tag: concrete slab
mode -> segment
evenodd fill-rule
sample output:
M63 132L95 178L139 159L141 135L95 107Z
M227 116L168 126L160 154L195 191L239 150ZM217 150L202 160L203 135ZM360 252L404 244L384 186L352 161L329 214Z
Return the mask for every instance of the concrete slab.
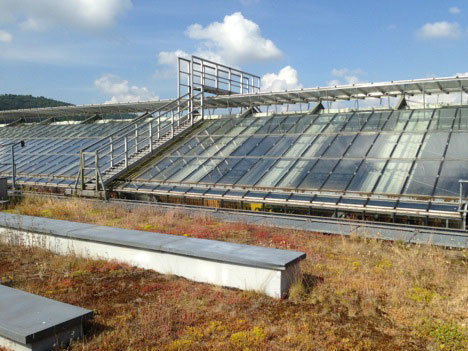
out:
M72 253L86 257L110 260L116 260L147 269L151 269L164 274L173 274L196 281L249 290L256 290L277 298L284 296L299 271L299 261L305 258L305 254L300 252L261 247L157 233L153 233L57 220L4 213L0 213L0 240L11 243L40 246L60 254Z
M82 336L82 321L92 318L93 312L89 310L63 303L15 289L6 286L0 285L0 345L11 348L18 349L43 350L50 350L58 342L62 344L68 344L71 338L78 338Z
M14 228L32 232L49 234L76 239L151 250L229 263L263 268L284 269L289 265L304 259L306 255L301 252L261 247L211 240L201 239L158 233L130 230L106 226L102 226L36 217L11 214L0 212L0 227Z

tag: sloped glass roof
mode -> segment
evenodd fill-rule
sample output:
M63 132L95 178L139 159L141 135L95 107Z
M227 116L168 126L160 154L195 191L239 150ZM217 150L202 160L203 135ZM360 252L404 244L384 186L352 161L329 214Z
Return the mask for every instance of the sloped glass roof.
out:
M449 107L437 109L401 110L310 115L278 115L266 117L228 118L206 121L202 128L173 147L159 159L143 169L133 177L132 181L141 184L164 183L196 186L242 188L266 191L285 191L317 193L362 194L367 195L457 198L459 193L459 179L468 179L468 153L466 149L468 137L468 107ZM468 196L468 187L463 195Z
M18 183L47 183L56 185L71 186L79 172L79 158L80 150L123 126L125 122L118 123L94 124L44 125L26 125L0 128L0 175L7 176L12 175L11 156L11 149L10 144L24 140L26 145L22 148L15 146L15 160Z

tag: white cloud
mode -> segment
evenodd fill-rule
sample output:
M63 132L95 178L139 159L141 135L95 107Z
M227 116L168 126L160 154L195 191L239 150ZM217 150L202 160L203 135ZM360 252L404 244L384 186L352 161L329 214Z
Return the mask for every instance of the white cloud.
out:
M461 11L458 7L454 6L449 8L449 13L453 14L455 15L460 13Z
M2 30L0 30L0 42L4 42L8 43L12 41L13 37L12 36L9 32Z
M347 68L338 69L333 68L331 72L332 76L337 77L327 83L331 86L344 85L349 85L363 83L365 82L358 76L365 74L364 70L358 69L351 70Z
M174 51L170 51L172 52L167 51L163 51L158 54L158 63L161 65L166 65L170 66L174 65L174 67L177 63L177 57L181 57L190 58L189 54L182 50L178 50Z
M230 15L225 16L223 22L215 22L210 24L205 27L199 24L190 25L186 30L186 34L189 38L202 41L200 45L197 49L197 54L205 58L219 61L233 65L237 65L254 62L262 62L280 58L282 53L271 40L264 38L261 34L260 27L252 21L245 18L239 11Z
M102 92L107 95L112 96L110 100L106 101L106 103L130 102L157 100L160 98L145 87L130 86L128 81L124 80L117 76L109 74L106 74L95 80L94 85Z
M426 23L419 29L417 33L421 38L430 39L458 39L462 34L462 30L460 26L457 22L451 22L441 21L443 22Z
M290 66L286 66L280 70L278 74L274 73L268 73L262 76L261 81L261 90L269 92L270 91L278 91L298 89L302 87L298 80L297 71Z
M13 21L19 24L20 28L24 30L43 30L58 25L64 26L77 29L96 30L107 28L114 25L116 18L132 8L132 4L131 0L55 0L17 0L13 1L0 1L0 11L1 15L0 20L7 21Z

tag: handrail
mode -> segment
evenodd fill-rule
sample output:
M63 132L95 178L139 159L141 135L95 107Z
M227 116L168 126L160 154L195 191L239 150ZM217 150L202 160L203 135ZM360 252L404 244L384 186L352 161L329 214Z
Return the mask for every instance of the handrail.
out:
M155 110L151 112L147 112L133 120L130 123L123 127L106 136L91 144L82 149L83 152L88 149L105 140L112 137L118 133L122 132L130 127L132 127L142 119L157 112L162 110L177 102L181 102L179 100L186 98L191 93L187 93L179 98L170 102ZM163 115L171 111L173 110L167 110Z
M194 107L194 100L204 93L201 91L194 95L186 94L175 100L152 112L148 112L134 120L126 126L102 138L96 142L80 150L80 169L75 184L76 189L81 177L81 188L85 190L86 184L86 178L95 180L96 192L101 187L104 191L106 173L118 166L127 168L129 160L142 150L146 153L154 151L153 145L159 141L162 137L170 135L169 139L174 137L179 127L185 126L189 120L193 125ZM147 121L143 119L154 114L159 111L157 116ZM89 150L97 145L99 145L95 150ZM192 95L188 100L187 95ZM90 174L91 169L95 171ZM165 108L167 111L160 111ZM202 99L201 106L203 105Z
M158 116L159 120L162 116L163 117L173 111L173 108L172 110L168 110ZM139 128L142 128L154 122L151 120L149 121L144 123L139 126ZM112 137L116 133L109 135L104 138L103 137L100 141L108 139ZM95 150L96 151L102 150L103 148L107 147L110 143L107 144L102 146ZM114 142L125 137L127 135L123 135L116 137L118 138L112 142ZM195 95L194 95L192 99L197 97L203 93L200 92ZM181 99L183 99L187 94L180 98ZM169 127L172 125L170 124L165 127ZM131 130L132 134L133 134L134 130ZM180 100L178 99L173 102ZM180 116L179 120L182 118ZM180 106L176 106L176 108L178 107ZM150 115L152 114L154 113L150 113ZM83 149L84 150L87 148Z

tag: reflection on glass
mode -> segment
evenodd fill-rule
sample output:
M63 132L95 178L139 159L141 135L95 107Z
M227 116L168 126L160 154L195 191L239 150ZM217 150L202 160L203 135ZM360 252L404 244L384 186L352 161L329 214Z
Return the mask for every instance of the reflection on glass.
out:
M443 155L445 150L448 137L450 133L443 132L441 133L428 133L424 141L421 149L420 158L438 158L440 159Z
M326 182L322 187L323 190L327 190L344 191L356 172L361 162L360 160L341 160L330 176Z
M338 160L318 160L318 161L307 175L298 188L305 189L319 189L330 175L333 169L338 162Z
M412 161L389 161L379 181L375 190L376 193L395 194L400 194L401 190L408 175L408 172L411 166Z
M398 140L400 133L395 133L393 134L380 134L369 152L368 157L375 158L389 158Z
M416 157L420 145L424 135L422 134L403 133L397 144L395 149L392 155L392 158L412 158Z
M347 190L348 191L364 192L367 193L372 191L376 183L379 178L384 167L386 162L385 161L381 161L365 160L361 165L352 181L349 186Z
M408 179L408 182L403 192L404 194L425 195L431 195L433 191L438 172L439 171L440 161L416 161L416 162Z
M435 192L434 196L440 196L459 197L459 179L468 180L468 161L444 161L443 164L440 175ZM468 197L468 186L464 186L464 192L463 197L466 198Z
M255 186L268 187L274 187L279 180L286 174L289 169L296 161L290 160L280 160L274 164L271 168L258 182Z

